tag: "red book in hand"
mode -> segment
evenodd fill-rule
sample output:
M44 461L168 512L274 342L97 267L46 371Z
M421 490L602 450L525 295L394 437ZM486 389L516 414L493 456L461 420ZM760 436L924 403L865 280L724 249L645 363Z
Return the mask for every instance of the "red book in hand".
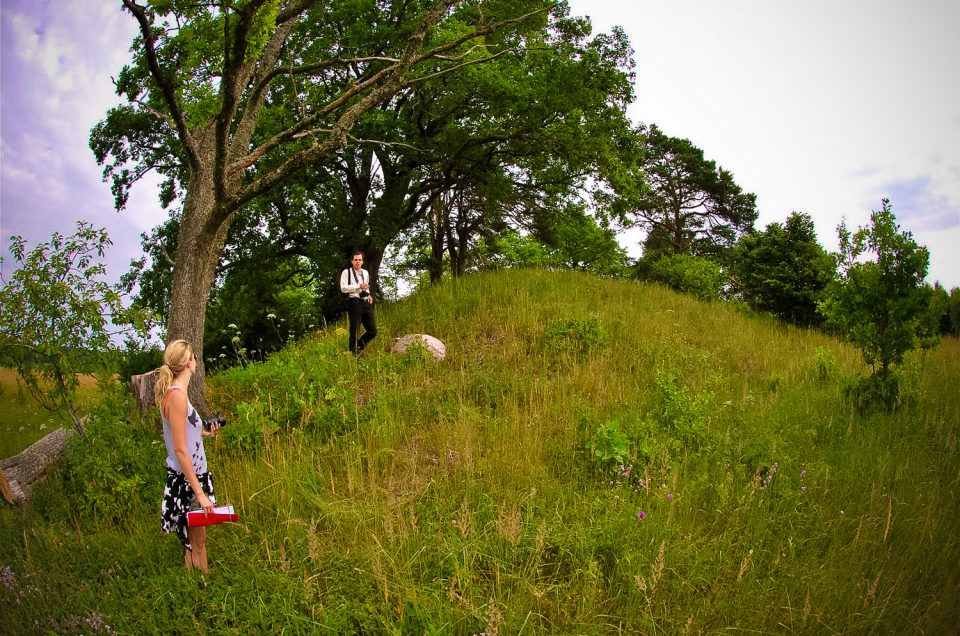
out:
M232 505L215 507L211 513L205 514L203 510L192 510L187 513L187 526L192 527L214 525L229 522L236 522L239 516L236 514Z

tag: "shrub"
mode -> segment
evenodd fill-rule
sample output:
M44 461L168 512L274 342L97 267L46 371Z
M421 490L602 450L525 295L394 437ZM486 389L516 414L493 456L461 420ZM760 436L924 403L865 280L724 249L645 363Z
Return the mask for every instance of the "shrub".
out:
M651 274L654 279L661 282L678 291L692 295L703 300L716 300L720 298L725 282L724 274L719 264L708 259L684 254L675 254L658 259L651 267Z
M817 378L821 381L826 381L834 377L837 373L838 367L835 357L832 351L818 346L815 352L815 360L817 372Z
M263 402L259 400L238 403L235 407L235 416L228 426L222 429L220 437L225 448L229 451L237 451L243 453L251 453L259 451L263 448L266 438L276 432L279 428L266 411Z
M567 353L581 358L587 355L592 350L605 346L610 338L597 317L585 320L571 319L557 323L545 330L542 337L546 350L558 353Z
M856 411L864 414L884 410L888 412L894 412L902 408L914 406L917 400L916 391L907 373L899 369L891 370L884 374L875 373L868 376L861 376L852 381L844 390L846 396L851 402Z
M117 372L122 382L133 376L149 372L160 367L163 363L163 350L156 346L143 344L128 338L125 342L125 348L120 355L117 367Z
M707 411L712 396L708 394L698 394L679 384L675 376L665 372L658 372L655 382L655 389L657 401L655 416L657 421L663 429L674 437L674 445L698 446L702 441L706 433L705 423Z
M64 462L62 473L65 491L79 515L106 522L119 521L146 502L159 502L163 487L161 460L164 454L160 448L163 443L149 427L138 421L128 420L129 396L117 382L103 387L103 399L92 410L87 425L88 437L77 436L71 439Z
M603 471L614 464L622 463L628 451L629 441L617 421L613 420L599 424L588 439L586 446L591 451L594 460Z

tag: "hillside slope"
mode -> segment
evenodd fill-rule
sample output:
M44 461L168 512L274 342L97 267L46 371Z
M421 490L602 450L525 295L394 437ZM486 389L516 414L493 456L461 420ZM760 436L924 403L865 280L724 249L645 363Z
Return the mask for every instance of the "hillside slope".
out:
M0 514L0 561L17 585L39 580L50 594L25 594L18 600L0 587L0 609L25 622L98 616L118 631L246 633L284 629L293 633L716 633L738 630L778 633L948 632L960 625L958 447L960 348L954 339L912 361L907 374L915 401L894 414L857 415L843 399L843 386L863 369L856 351L818 332L798 329L721 304L705 304L660 287L569 273L522 270L472 276L427 290L379 310L380 337L359 360L346 353L343 328L317 334L260 363L222 373L211 380L214 401L232 420L210 452L220 499L236 505L242 522L211 530L212 573L197 590L196 578L180 572L176 541L156 531L159 475L141 475L140 503L128 504L118 525L103 519L118 514L103 502L96 513L67 498L68 487L54 482L32 510ZM447 360L437 363L421 352L386 354L392 336L428 332L448 344ZM155 440L137 450L159 466L163 455Z

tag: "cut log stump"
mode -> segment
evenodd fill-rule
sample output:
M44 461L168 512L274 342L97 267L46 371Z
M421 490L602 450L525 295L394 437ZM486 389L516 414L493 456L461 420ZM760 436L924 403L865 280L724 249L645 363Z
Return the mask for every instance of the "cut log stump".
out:
M144 374L131 376L128 386L136 399L139 411L143 414L155 404L154 390L159 374L158 369Z

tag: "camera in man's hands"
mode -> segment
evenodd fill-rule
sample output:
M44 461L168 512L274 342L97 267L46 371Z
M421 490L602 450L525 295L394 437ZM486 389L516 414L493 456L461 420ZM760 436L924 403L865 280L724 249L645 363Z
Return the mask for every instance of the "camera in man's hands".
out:
M224 416L220 415L213 415L203 422L203 426L205 430L211 430L213 424L218 424L220 428L226 427L227 422Z
M370 296L370 293L366 290L361 290L359 293L359 298L361 299L365 299Z

